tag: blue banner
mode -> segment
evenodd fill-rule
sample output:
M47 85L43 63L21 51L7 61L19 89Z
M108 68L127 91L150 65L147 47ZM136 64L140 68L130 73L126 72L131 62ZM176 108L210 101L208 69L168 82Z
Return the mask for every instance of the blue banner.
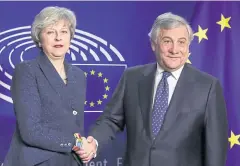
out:
M194 39L191 45L190 50L189 63L206 72L215 76L220 80L223 87L227 104L229 125L229 144L227 166L240 166L240 159L236 159L240 151L239 143L240 131L240 117L239 112L240 86L240 75L237 68L240 62L240 48L238 44L240 24L239 18L240 8L240 2L0 2L0 111L0 163L2 163L9 147L11 139L15 126L15 119L10 90L13 71L16 65L22 61L31 59L37 56L39 51L35 46L30 36L31 25L36 14L46 6L59 6L68 8L74 11L77 17L77 28L75 36L71 42L71 46L66 58L72 64L77 66L83 70L87 78L87 95L85 103L85 136L90 126L102 112L106 104L109 100L124 70L129 67L149 63L155 61L155 57L151 49L148 34L155 19L159 15L165 12L171 12L182 16L189 21L194 31ZM101 166L105 165L116 166L122 165L125 149L126 142L125 132L118 135L117 139L104 148L104 153L95 160L86 165L92 166L94 165Z

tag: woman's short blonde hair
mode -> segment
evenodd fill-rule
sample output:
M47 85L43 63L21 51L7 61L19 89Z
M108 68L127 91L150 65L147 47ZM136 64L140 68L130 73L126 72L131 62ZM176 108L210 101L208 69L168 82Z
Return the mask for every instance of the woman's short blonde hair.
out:
M38 48L40 43L41 43L40 38L41 31L46 27L50 25L52 25L61 20L67 21L71 35L71 40L74 36L76 27L76 17L73 11L63 7L53 6L55 7L52 6L48 7L47 7L41 10L39 14L36 15L31 28L31 34L32 38Z

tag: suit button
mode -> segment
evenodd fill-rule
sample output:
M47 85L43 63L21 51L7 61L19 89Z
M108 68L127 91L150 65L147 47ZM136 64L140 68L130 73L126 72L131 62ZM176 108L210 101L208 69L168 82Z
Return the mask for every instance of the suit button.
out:
M68 146L71 146L73 144L69 143L68 142Z
M73 113L73 115L77 115L78 112L74 110Z
M66 147L69 145L65 144L63 145Z
M151 150L155 150L157 148L153 146L152 148L151 146Z
M60 144L61 147L65 146L63 145L65 144Z

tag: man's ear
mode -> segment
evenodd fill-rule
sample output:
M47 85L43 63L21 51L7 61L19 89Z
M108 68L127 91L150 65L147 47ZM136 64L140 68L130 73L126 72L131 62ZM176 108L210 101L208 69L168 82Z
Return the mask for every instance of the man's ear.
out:
M156 43L155 45L154 41L151 41L151 47L153 52L155 52L156 48Z

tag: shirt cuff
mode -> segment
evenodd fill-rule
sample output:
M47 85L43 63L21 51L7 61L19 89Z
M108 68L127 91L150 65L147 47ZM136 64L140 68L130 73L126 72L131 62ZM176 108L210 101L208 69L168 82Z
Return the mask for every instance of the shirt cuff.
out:
M98 143L98 142L95 138L94 140L96 144L96 152L94 156L95 159L97 156Z

